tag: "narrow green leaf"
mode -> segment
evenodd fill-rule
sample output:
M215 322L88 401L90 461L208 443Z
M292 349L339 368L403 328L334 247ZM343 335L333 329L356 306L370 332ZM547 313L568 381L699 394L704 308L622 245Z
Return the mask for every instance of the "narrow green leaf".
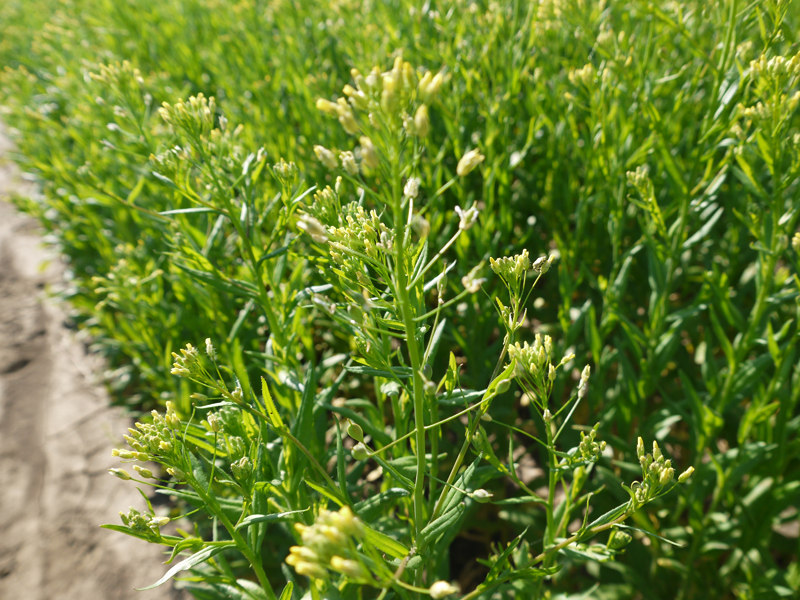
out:
M235 546L235 542L231 542L225 545L217 545L207 547L174 566L159 580L155 584L142 588L135 588L139 591L143 591L155 588L161 585L170 579L180 571L188 570L204 562L225 549L225 548Z
M262 375L261 380L263 400L267 410L267 412L272 424L276 429L281 430L285 427L283 422L279 414L269 391L265 378Z
M293 591L293 582L288 582L284 588L278 600L291 600Z
M379 550L388 554L393 557L402 559L407 555L409 551L403 544L384 534L373 529L369 526L365 525L366 535L366 539L371 543Z
M649 531L645 530L632 526L622 524L618 524L617 527L624 529L628 529L638 531L647 535L655 538L677 547L685 547L687 544L673 541Z
M289 511L280 513L264 514L257 514L251 515L242 520L235 528L236 530L258 523L272 522L289 520L294 515L303 513L311 509L309 508L301 510Z

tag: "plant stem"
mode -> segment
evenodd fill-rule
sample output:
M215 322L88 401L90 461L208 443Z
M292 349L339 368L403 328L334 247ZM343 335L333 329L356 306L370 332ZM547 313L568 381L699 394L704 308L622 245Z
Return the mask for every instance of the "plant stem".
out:
M413 376L413 401L416 435L417 472L414 487L414 539L418 542L423 526L425 508L424 503L424 488L426 468L425 449L425 409L423 387L420 371L422 367L420 351L416 335L415 314L409 298L407 272L407 261L405 243L406 221L403 217L402 200L400 189L399 155L396 146L391 149L392 189L393 212L395 231L395 283L398 307L406 332L408 350ZM422 570L417 570L416 583L421 584Z

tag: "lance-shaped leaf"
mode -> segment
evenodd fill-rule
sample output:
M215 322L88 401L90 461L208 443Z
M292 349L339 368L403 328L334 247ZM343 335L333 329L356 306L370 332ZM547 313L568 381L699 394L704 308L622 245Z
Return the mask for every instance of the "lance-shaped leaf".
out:
M236 546L234 542L211 546L205 548L196 553L174 566L159 580L155 583L147 587L141 588L137 588L137 591L143 591L155 588L166 582L179 572L188 570L204 562L228 547Z

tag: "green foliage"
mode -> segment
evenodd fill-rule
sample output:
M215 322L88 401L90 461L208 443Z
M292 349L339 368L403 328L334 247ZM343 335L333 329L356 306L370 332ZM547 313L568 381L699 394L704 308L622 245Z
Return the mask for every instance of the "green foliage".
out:
M543 0L535 3L447 0L438 3L174 0L38 0L0 8L0 103L18 148L17 161L41 184L41 197L17 202L40 221L69 262L75 316L110 362L117 401L140 413L169 406L167 416L146 417L122 460L157 460L160 491L177 499L171 517L192 509L193 531L163 537L155 513L132 511L114 529L172 548L196 598L334 597L412 597L422 589L443 598L457 580L467 597L596 594L611 598L787 598L800 590L795 524L799 477L798 261L798 14L796 2ZM283 564L292 546L307 547L302 528L329 528L334 514L356 517L365 530L342 541L342 553L295 571ZM696 472L667 498L662 497L690 464ZM189 346L176 361L172 352L209 338L205 357ZM638 437L659 442L646 455Z

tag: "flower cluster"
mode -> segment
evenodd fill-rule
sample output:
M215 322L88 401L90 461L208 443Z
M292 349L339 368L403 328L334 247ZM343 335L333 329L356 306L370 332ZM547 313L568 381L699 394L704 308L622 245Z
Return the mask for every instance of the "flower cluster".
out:
M429 111L428 106L435 101L444 80L442 73L434 75L427 72L419 78L411 64L398 57L390 71L383 72L376 66L364 77L356 68L351 71L355 86L345 85L343 89L344 96L333 101L321 98L317 100L316 106L321 111L338 119L347 134L359 137L359 146L352 151L344 151L337 154L322 146L314 146L316 157L327 167L333 169L341 166L353 178L363 169L376 170L381 164L380 152L371 136L385 128L401 127L406 136L425 138L430 130Z
M180 428L181 422L175 411L174 404L168 400L166 404L167 412L163 416L155 410L151 412L153 419L152 423L136 423L136 429L128 428L130 435L124 435L125 439L133 451L118 449L112 450L112 455L124 459L148 460L152 457L173 453L176 441L175 431Z
M179 100L174 106L165 102L159 110L160 115L166 123L174 127L179 128L198 138L207 136L214 127L216 108L215 100L213 97L206 99L202 93L195 96L190 97L188 101Z
M308 526L298 523L294 525L301 538L303 545L291 547L286 563L292 566L298 574L317 579L327 579L329 570L340 573L355 581L366 584L375 583L375 580L361 559L356 549L356 543L364 537L364 526L346 505L337 512L332 512L322 509L313 526Z
M637 446L637 454L642 470L643 482L634 482L629 490L634 501L638 505L643 505L656 496L666 486L674 480L675 472L670 460L664 457L656 441L654 441L652 453L646 453L643 439L639 436ZM678 483L684 483L694 471L691 466L679 476Z
M199 351L191 344L187 343L186 348L182 348L179 355L173 351L172 355L174 360L171 374L183 377L191 378L199 376L203 374L203 370L199 360Z
M581 432L581 441L578 448L578 451L585 460L592 462L597 460L606 447L606 442L604 441L597 442L596 440L597 432L599 428L599 423L597 423L591 431L588 436Z
M790 84L796 77L800 76L800 54L790 57L779 56L774 56L768 59L763 53L759 58L750 62L750 69L751 77L758 83L763 83L770 86L782 87L787 84Z
M498 259L490 258L490 264L492 269L502 280L508 288L513 298L517 297L521 294L521 290L524 285L527 273L531 267L531 263L528 251L524 249L522 253L513 257L505 257Z
M574 359L574 354L567 355L556 365L552 364L553 345L551 336L537 333L533 344L517 342L509 347L509 357L516 362L516 376L530 398L534 399L544 411L547 407L547 400L556 377L556 370ZM588 371L584 368L584 373L588 375Z
M346 248L364 253L373 260L379 260L381 252L390 253L393 246L394 232L383 223L375 210L367 211L355 201L343 207L342 226L329 228L330 237L335 241L334 248Z
M159 528L169 523L170 519L167 517L155 517L157 516L142 513L131 507L128 513L119 512L119 515L124 525L130 528L133 532L141 534L148 534L151 532L159 536Z

